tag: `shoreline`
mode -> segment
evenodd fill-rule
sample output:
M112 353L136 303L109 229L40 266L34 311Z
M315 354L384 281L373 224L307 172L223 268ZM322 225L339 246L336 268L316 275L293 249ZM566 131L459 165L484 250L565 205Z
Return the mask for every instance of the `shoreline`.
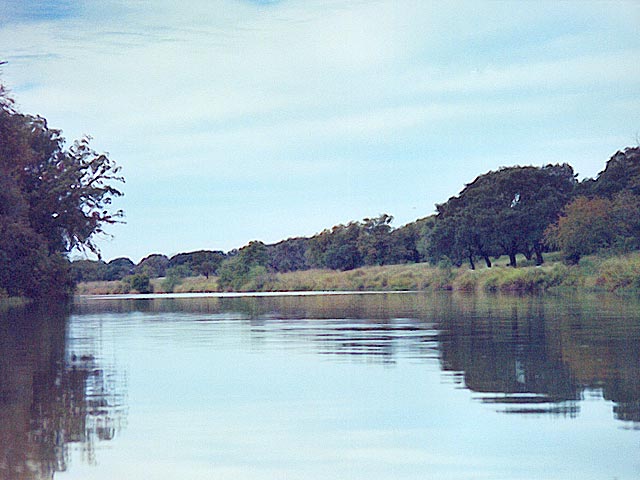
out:
M312 292L329 292L333 294L362 293L453 291L472 293L549 293L559 291L578 291L588 293L614 292L619 293L640 293L640 252L613 256L587 256L577 265L566 265L559 261L550 261L541 266L523 266L514 268L501 265L473 270L463 267L434 266L426 263L365 267L348 271L310 270L281 273L266 273L252 279L239 289L225 292L218 286L216 277L190 277L181 279L168 291L164 277L150 279L151 291L142 294L215 294L219 296L240 296L248 294L279 295L308 295ZM106 296L138 294L135 290L127 289L127 282L117 281L78 283L75 296Z

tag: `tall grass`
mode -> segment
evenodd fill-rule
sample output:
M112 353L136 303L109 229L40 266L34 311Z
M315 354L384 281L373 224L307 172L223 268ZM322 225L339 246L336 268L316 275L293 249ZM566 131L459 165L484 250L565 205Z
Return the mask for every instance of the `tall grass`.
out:
M618 290L636 290L640 289L640 254L635 253L609 258L604 260L599 267L596 280L596 285L607 290L613 291Z
M507 267L502 259L498 259L493 268L482 267L472 271L465 267L452 267L447 265L411 264L359 268L352 271L312 270L283 273L266 273L249 278L237 291L397 291L448 290L472 292L541 292L556 289L606 290L610 291L627 290L640 290L640 251L630 254L610 257L594 255L583 258L578 265L568 266L558 261L559 256L547 255L547 262L542 266L528 266L524 260L518 268ZM215 277L206 278L202 276L182 279L169 284L163 279L152 280L153 291L158 293L175 292L179 293L194 292L216 292L221 290ZM123 282L90 282L78 285L77 294L103 294L126 293Z

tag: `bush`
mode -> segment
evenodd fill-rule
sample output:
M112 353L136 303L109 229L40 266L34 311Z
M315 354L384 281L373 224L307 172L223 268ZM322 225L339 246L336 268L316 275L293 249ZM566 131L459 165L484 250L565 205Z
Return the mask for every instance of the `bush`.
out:
M151 293L152 289L150 281L150 277L145 273L139 273L124 278L122 282L123 286L129 291L135 291L142 294Z
M634 254L611 258L604 260L600 266L596 281L596 285L610 290L625 289L636 289L640 288L640 255Z

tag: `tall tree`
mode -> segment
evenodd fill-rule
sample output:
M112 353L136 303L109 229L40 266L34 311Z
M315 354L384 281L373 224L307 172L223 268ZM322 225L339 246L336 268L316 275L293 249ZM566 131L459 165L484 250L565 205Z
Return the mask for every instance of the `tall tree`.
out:
M560 218L546 230L546 240L552 246L561 249L567 263L577 263L582 256L594 253L601 249L614 247L623 250L632 250L640 247L640 197L627 191L616 194L613 199L597 196L591 197L579 196L566 206Z
M0 87L0 184L2 191L0 198L0 270L15 272L9 277L3 275L0 286L10 294L34 297L45 295L65 295L69 293L70 275L65 255L74 249L87 250L100 255L94 240L96 235L104 232L104 227L120 220L122 211L111 211L112 200L123 194L113 185L125 181L120 175L120 168L106 155L91 149L89 137L84 137L65 149L65 141L59 130L49 128L44 118L20 113L15 108L4 87Z
M616 152L607 162L604 170L598 174L595 180L589 182L585 182L588 187L584 193L587 195L596 195L611 198L616 194L623 191L627 191L636 195L640 195L640 147L628 147L621 151Z
M391 235L392 229L391 224L393 217L387 214L382 214L377 217L371 218L365 218L362 223L361 230L357 240L357 247L360 254L365 265L382 265L389 263L391 252Z
M458 196L450 198L445 204L437 205L437 213L432 242L432 257L446 255L456 264L463 258L468 258L471 268L475 267L474 258L479 257L484 259L488 267L492 265L489 257L503 253L509 256L511 266L516 267L516 254L523 253L529 257L535 254L537 264L543 263L544 230L551 223L555 221L565 204L571 199L576 183L573 170L568 164L540 167L508 167L479 176L464 188Z

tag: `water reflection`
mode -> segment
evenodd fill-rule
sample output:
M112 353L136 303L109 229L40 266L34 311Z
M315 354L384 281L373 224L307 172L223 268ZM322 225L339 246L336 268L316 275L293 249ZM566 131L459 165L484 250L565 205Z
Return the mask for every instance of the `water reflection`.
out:
M79 312L94 313L102 311L179 312L192 315L191 319L212 321L232 318L243 323L252 339L252 344L285 348L299 345L323 355L393 364L398 358L437 359L445 376L475 393L478 401L494 406L498 411L515 414L548 414L574 417L580 413L580 401L586 396L603 398L614 403L613 414L616 419L631 423L632 428L640 428L640 303L637 299L595 295L575 297L466 296L446 293L441 295L405 294L340 296L211 298L131 300L112 299L83 301L78 306Z
M156 383L175 360L181 377L208 381L220 391L217 398L225 398L228 388L215 368L210 378L181 369L221 364L226 355L238 357L239 351L280 363L281 359L322 359L316 373L324 370L350 372L352 364L360 368L383 365L386 372L412 368L411 382L419 382L415 371L430 371L446 385L471 391L474 403L494 416L493 410L524 418L540 415L572 418L584 416L585 400L609 401L618 426L640 429L640 301L607 296L563 297L470 297L452 294L408 294L245 298L78 299L72 316L65 310L16 309L0 314L0 479L49 479L69 466L71 452L79 452L87 463L95 463L101 442L114 442L127 416L127 372L118 367L117 355L126 355L137 380L137 410L142 409L140 395L148 401L160 391ZM291 381L266 365L264 371L283 386ZM159 378L139 369L140 360L153 368L157 364ZM180 359L155 357L166 349ZM208 352L217 352L214 361L200 358ZM237 384L232 368L227 380ZM343 379L346 390L355 379ZM140 390L148 382L154 392Z
M54 472L67 470L70 445L77 444L87 462L95 462L95 442L113 438L120 419L122 404L106 380L107 374L92 354L75 355L67 337L68 311L50 306L46 308L10 309L0 314L0 479L20 480L52 479Z
M579 412L579 401L586 395L599 396L615 403L613 410L616 419L640 423L640 319L637 300L622 301L608 297L586 297L581 299L520 297L472 299L456 304L448 316L443 318L439 325L442 330L439 341L444 371L459 372L467 389L484 394L479 397L483 402L503 404L507 413L544 413L575 415Z

